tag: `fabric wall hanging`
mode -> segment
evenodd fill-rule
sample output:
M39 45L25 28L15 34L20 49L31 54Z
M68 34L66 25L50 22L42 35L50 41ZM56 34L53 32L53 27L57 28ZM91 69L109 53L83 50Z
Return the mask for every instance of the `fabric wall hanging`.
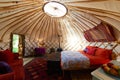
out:
M84 36L86 39L87 40L90 42L108 42L115 41L116 40L114 36L114 32L112 26L109 25L104 23L100 23L100 24L91 29L84 31Z

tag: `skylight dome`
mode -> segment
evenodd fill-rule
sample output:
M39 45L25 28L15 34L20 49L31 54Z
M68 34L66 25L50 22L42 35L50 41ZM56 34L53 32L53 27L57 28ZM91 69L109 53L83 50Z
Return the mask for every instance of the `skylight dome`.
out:
M60 17L65 16L67 12L67 8L65 7L66 6L60 3L55 1L51 1L51 2L46 3L43 7L44 12L50 16L55 17Z

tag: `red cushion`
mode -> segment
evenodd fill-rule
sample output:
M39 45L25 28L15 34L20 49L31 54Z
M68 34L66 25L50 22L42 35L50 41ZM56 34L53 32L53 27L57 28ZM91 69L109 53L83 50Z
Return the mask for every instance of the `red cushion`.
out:
M94 46L88 46L85 48L89 49L85 52L90 55L94 55L96 50L98 47Z
M19 59L19 53L14 53L14 59Z
M9 63L13 62L14 58L14 55L10 50L6 49L6 50L0 52L0 61L4 61Z
M89 52L88 50L87 54L92 55L94 55L96 50L94 47L93 49L89 49Z
M0 61L5 61L5 55L3 51L0 51Z
M106 59L110 59L112 52L112 50L105 49L101 48L97 48L96 53L95 51L95 56L98 56Z

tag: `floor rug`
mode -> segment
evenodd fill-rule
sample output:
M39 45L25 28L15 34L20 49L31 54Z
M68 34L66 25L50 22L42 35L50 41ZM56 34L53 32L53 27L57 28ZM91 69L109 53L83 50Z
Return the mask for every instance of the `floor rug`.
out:
M52 61L47 61L46 59L42 58L36 58L34 59L25 65L24 64L25 74L25 80L71 80L70 76L68 75L64 77L63 76L62 72L61 71L63 70L60 70L59 63L60 62Z

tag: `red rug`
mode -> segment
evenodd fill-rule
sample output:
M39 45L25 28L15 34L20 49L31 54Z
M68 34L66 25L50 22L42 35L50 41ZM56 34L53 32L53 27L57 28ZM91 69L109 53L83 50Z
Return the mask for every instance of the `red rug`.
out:
M54 70L52 73L52 70L47 70L49 69L53 69L52 68L48 68L47 64L48 64L46 59L40 58L36 58L34 59L30 62L28 63L24 66L25 70L25 80L66 80L70 80L68 77L68 79L65 77L66 78L61 77L63 76L60 72L59 74L59 70L58 72L54 72ZM49 73L47 72L49 71Z

